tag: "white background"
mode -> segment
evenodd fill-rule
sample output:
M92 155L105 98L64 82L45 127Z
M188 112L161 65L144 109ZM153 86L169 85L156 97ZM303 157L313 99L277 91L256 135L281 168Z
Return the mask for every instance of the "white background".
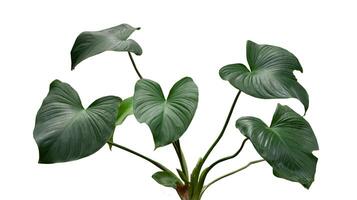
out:
M198 85L200 94L199 107L190 127L181 140L190 169L204 153L220 131L236 92L229 83L220 79L218 71L223 65L239 62L245 63L245 42L249 39L259 43L272 44L286 48L298 57L304 69L304 74L296 73L299 81L310 93L310 108L306 116L315 131L321 150L315 153L319 158L315 180L309 191L300 185L274 177L270 166L264 162L255 165L212 186L204 195L203 200L264 199L356 199L356 109L356 33L357 6L351 1L286 1L236 1L175 1L100 1L78 0L66 1L12 0L0 2L0 54L1 80L0 195L0 199L51 199L55 200L72 199L178 199L174 190L162 187L152 180L151 175L158 170L149 163L115 148L111 153L106 146L94 155L78 161L61 164L47 165L37 165L38 153L36 144L32 137L36 113L48 91L49 83L56 78L69 83L79 92L85 107L100 96L117 95L123 98L133 95L133 87L137 79L126 53L108 52L89 59L80 64L75 71L70 71L70 50L77 35L84 30L98 30L124 23L143 27L131 36L143 47L144 55L134 57L143 76L159 82L167 93L172 84L184 76L191 76ZM208 163L236 151L244 137L234 127L235 120L240 116L251 115L259 117L269 124L277 103L287 104L302 114L304 107L296 100L261 100L242 94L226 134L211 156ZM148 127L144 124L138 124L132 115L124 124L116 129L116 142L132 148L164 163L172 169L179 166L171 146L153 151L154 145ZM260 157L249 142L239 157L218 166L209 176L209 180Z

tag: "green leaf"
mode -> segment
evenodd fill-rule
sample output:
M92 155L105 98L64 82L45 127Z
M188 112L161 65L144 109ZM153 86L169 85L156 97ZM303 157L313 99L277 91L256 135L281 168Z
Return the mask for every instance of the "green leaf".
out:
M133 97L129 97L129 98L123 100L120 104L118 109L118 113L117 118L116 125L121 125L126 118L128 116L132 114L133 114Z
M121 125L123 123L127 116L133 114L133 97L129 97L129 98L123 100L119 105L118 109L118 113L116 123L116 125ZM108 141L110 142L113 142L114 138L114 132ZM110 151L112 149L112 145L108 143Z
M301 116L287 106L278 105L269 128L264 122L257 118L253 117L243 117L237 120L236 126L240 131L241 133L250 139L258 153L273 167L273 172L275 176L292 181L301 183L304 187L309 188L313 181L316 169L317 159L311 152L318 149L318 144L312 129L308 122Z
M133 99L134 114L138 121L141 123L145 122L150 128L153 135L156 148L167 145L179 139L186 130L191 122L196 110L198 101L198 88L191 78L186 77L175 83L175 84L171 89L166 100L159 84L153 81L146 79L138 80L135 86L135 93Z
M33 134L39 149L40 156L39 163L50 163L63 162L75 160L88 156L94 153L104 146L114 131L116 118L118 109L118 105L121 100L119 97L111 96L103 97L95 101L86 109L83 108L80 98L75 90L69 84L56 80L51 83L49 92L47 96L44 100L36 116L36 122Z
M298 83L296 78L293 73L294 69L303 72L303 70L297 58L290 52L282 48L270 45L260 45L248 40L246 49L247 53L247 58L250 69L248 69L244 64L230 64L220 69L220 75L223 80L228 80L233 86L247 94L255 97L264 99L287 98L296 98L303 104L306 112L309 105L309 101L308 94L304 88Z
M166 187L171 187L175 189L177 185L181 184L181 182L176 176L169 172L163 171L159 171L161 172L156 172L156 173L152 175L152 178L158 183Z
M79 63L88 58L96 55L106 51L121 51L132 52L138 55L142 55L142 50L139 44L135 41L127 38L136 30L138 30L141 28L135 28L127 24L122 24L117 26L99 31L90 31L82 32L77 38L72 48L71 54L72 64L71 69L73 70Z

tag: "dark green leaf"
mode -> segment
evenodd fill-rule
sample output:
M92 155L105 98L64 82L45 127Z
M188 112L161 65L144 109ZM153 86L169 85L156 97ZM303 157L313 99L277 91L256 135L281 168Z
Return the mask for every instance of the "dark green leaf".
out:
M298 83L296 78L293 73L294 70L303 71L303 70L297 58L290 52L282 48L270 45L260 45L248 40L247 45L247 58L250 70L243 64L233 64L225 66L220 70L220 75L222 79L227 80L236 88L252 96L265 99L286 98L295 98L301 101L305 108L305 113L308 108L309 102L308 94L304 88Z
M138 43L132 39L128 39L131 34L136 30L138 30L141 28L135 28L127 24L122 24L117 26L99 31L90 31L82 32L77 38L72 48L71 55L72 60L72 64L71 69L73 70L79 63L88 58L106 51L123 51L132 52L138 55L142 55L142 50Z
M270 127L267 126L264 122L257 118L253 117L243 117L237 120L236 126L241 132L244 135L250 139L258 153L273 167L273 172L275 176L300 183L308 189L314 180L315 171L316 169L317 159L311 152L318 149L318 144L312 129L308 122L301 116L287 106L278 105L274 115Z
M163 171L159 171L161 172L156 172L152 177L155 181L162 185L167 187L171 187L175 189L177 185L181 184L181 182L176 176L169 172Z
M121 100L119 97L111 96L103 97L95 101L86 109L83 108L80 98L75 90L69 84L56 80L51 83L49 92L47 96L44 100L37 114L36 123L33 134L38 146L40 155L39 163L49 163L64 162L82 158L92 154L99 150L108 140L115 128L115 122L118 109L118 105Z
M198 88L191 78L186 77L174 84L166 100L159 84L153 81L146 79L138 80L135 86L135 92L133 101L134 113L135 116L140 123L145 122L150 127L154 140L156 148L172 143L180 138L186 130L191 122L196 110L198 101Z

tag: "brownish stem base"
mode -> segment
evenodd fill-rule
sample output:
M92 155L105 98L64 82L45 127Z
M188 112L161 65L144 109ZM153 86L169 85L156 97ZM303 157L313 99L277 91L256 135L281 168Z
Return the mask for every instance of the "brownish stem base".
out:
M180 185L182 186L177 186L176 190L181 199L182 200L190 200L189 195L189 187L186 185Z

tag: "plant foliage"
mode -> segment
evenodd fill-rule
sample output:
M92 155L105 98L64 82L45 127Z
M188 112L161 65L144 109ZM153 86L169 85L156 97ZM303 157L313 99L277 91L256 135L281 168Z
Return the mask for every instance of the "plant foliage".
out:
M190 125L198 105L198 87L190 77L185 77L176 82L172 87L166 98L160 86L156 81L142 78L131 54L142 55L142 50L138 43L128 37L138 29L126 24L122 24L114 27L98 31L87 31L80 34L75 41L71 52L72 64L72 71L81 61L106 51L127 52L135 70L139 77L133 89L134 95L123 100L116 96L108 96L97 99L86 109L82 106L79 94L68 84L55 79L50 85L49 93L45 98L37 114L33 135L39 150L39 163L54 163L71 161L83 158L96 152L107 143L111 149L114 146L141 158L151 163L161 170L151 176L155 181L164 186L174 188L182 200L199 200L207 188L221 179L236 173L254 164L265 161L272 166L274 175L281 178L302 184L305 188L309 188L314 180L317 162L318 158L313 155L313 151L318 150L317 140L310 125L306 119L288 106L278 105L269 126L257 117L241 117L236 122L236 126L245 138L237 152L230 156L223 157L207 167L203 168L208 157L223 136L241 92L263 99L297 98L303 105L306 113L309 106L309 97L307 92L292 73L296 70L302 72L302 67L296 56L287 50L273 45L262 45L248 40L246 47L246 54L248 67L240 63L227 65L220 69L219 74L223 80L227 81L239 91L234 100L222 131L203 157L198 162L190 174L180 143L180 139ZM133 114L138 122L147 124L153 136L155 148L162 147L172 144L178 157L182 169L177 169L178 176L162 164L138 152L114 142L115 127L123 124L126 118ZM242 150L246 141L250 141L263 159L252 161L245 166L218 178L207 184L205 179L210 170L218 164L236 157Z

